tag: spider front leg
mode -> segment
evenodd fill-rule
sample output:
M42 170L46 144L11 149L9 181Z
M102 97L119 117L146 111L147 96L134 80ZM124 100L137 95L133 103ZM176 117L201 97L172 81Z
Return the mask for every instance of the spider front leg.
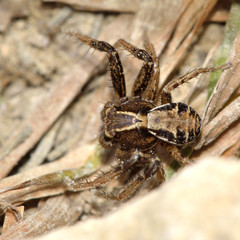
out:
M158 98L161 98L161 104L170 103L171 103L171 91L178 87L179 86L198 76L198 75L202 73L206 73L213 72L219 70L224 70L230 67L232 65L229 63L227 63L217 67L209 67L196 69L189 72L182 76L177 79L170 81L163 89L159 94L158 92Z
M157 93L159 85L160 71L159 61L156 54L153 44L148 41L146 41L145 46L148 52L149 52L153 59L154 64L153 65L153 70L147 87L144 93L142 98L146 100L156 101Z
M79 40L100 51L106 52L108 55L110 70L111 78L113 86L117 99L120 99L126 96L126 91L124 73L122 65L120 60L119 55L115 48L106 42L97 40L81 34L77 32L74 36L79 39Z
M141 96L143 99L148 100L154 100L157 92L158 87L158 83L157 74L160 71L155 69L159 69L158 59L157 59L153 46L149 43L147 43L147 51L143 49L138 48L132 44L122 39L121 39L114 45L117 47L122 47L129 52L135 57L139 59L144 61L144 63L134 83L132 90L132 96Z

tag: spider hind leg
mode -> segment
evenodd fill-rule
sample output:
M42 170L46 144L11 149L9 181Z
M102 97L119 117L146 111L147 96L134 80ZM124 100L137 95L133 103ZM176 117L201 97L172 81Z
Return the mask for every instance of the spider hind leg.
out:
M207 73L214 72L218 70L224 70L230 67L231 66L230 63L227 63L220 66L215 67L211 67L201 68L195 69L174 80L170 81L167 85L165 85L161 92L158 93L158 98L162 98L160 102L163 104L167 103L171 103L171 91L183 84L196 77L200 74L203 73Z
M142 168L132 180L124 187L119 190L119 193L115 194L111 192L99 191L97 192L97 196L98 195L105 198L118 201L124 201L132 197L132 195L142 187L145 182L149 180L153 177L155 176L157 177L158 185L165 181L165 174L162 163L161 162L158 157L151 153L152 154L147 154L148 156L148 162L145 162L143 167Z
M72 179L68 177L66 177L63 181L67 189L67 190L76 192L77 191L81 191L99 188L100 187L118 178L125 172L135 164L135 163L140 159L133 154L132 153L131 155L129 151L125 153L127 153L129 157L130 158L125 161L119 161L119 162L116 166L112 167L107 171L102 173L97 176L95 175L96 173L91 174L87 176L82 177L78 179Z

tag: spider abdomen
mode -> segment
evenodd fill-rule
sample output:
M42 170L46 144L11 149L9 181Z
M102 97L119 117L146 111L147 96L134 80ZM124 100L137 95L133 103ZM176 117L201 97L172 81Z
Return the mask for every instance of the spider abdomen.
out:
M195 140L200 133L201 125L201 120L199 116L196 111L187 105L179 102L180 103L171 103L162 105L154 108L150 110L147 116L147 122L148 120L147 127L149 132L158 138L162 140L179 146L184 145L190 143Z

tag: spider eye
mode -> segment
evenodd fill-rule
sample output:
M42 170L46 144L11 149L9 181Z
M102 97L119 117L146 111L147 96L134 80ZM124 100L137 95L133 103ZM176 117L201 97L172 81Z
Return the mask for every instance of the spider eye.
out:
M139 58L143 57L142 56L142 55L139 51L137 54L138 59Z
M94 46L92 47L96 46L96 42L95 41L91 41L91 46Z
M145 50L141 49L137 51L136 56L137 58L148 62L152 62L153 61L151 57Z

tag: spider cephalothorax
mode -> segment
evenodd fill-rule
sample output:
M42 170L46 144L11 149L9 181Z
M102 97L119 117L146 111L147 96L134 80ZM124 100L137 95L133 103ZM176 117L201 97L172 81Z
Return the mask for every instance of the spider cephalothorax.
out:
M224 65L217 67L200 68L192 71L177 79L170 82L161 89L163 90L158 90L159 78L159 64L153 46L149 43L146 44L146 50L140 49L129 43L121 39L113 46L103 41L99 41L80 34L74 34L79 40L98 50L106 52L108 56L112 83L116 98L113 102L107 102L104 107L101 116L103 123L103 128L99 140L102 146L110 149L113 145L117 145L116 155L119 164L92 180L81 179L76 182L74 181L66 182L70 189L74 191L88 189L97 188L120 176L124 173L131 170L138 169L137 173L121 191L115 195L109 195L104 192L104 195L116 200L120 200L128 198L147 180L155 176L160 184L165 178L162 163L155 151L156 145L159 141L166 149L177 161L183 165L189 164L190 160L182 155L178 147L186 145L194 141L200 133L201 127L201 120L197 112L187 105L181 102L175 103L172 102L171 91L201 73L211 72L220 69L224 69L230 66ZM116 48L122 47L140 60L144 61L143 65L134 83L130 98L126 96L125 81L122 65Z

